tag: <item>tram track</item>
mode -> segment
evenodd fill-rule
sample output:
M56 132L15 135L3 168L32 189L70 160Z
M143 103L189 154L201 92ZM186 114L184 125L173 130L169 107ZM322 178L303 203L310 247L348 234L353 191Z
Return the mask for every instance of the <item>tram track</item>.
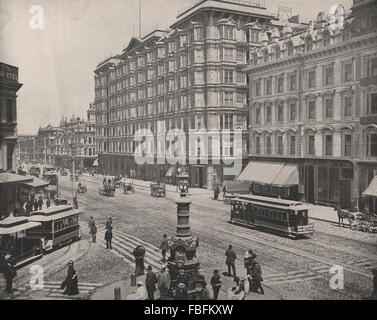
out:
M329 266L339 264L337 261L311 254L301 250L293 248L287 248L284 246L279 246L274 242L263 240L249 235L240 237L239 233L232 230L217 229L212 226L206 226L205 232L197 226L197 222L192 219L194 226L194 233L200 236L201 241L213 246L219 247L219 242L223 244L222 246L226 248L229 243L234 242L227 240L221 239L216 235L227 233L227 239L237 239L237 246L238 250L247 250L249 247L247 242L252 241L268 247L282 251L308 260L325 264ZM164 225L164 230L166 233L168 228L173 234L175 231L175 219L167 219L167 217L158 217L145 214L143 209L132 207L127 210L136 213L134 217L143 218L143 221L155 222L155 225ZM119 213L121 203L116 204L109 199L105 198L100 207L104 209ZM364 256L369 258L368 254L361 253L354 250L350 252L349 248L338 246L334 247L322 241L323 246L330 249L335 249L344 252L351 253L358 256ZM258 251L258 256L263 256L265 260L276 261L281 267L282 261L273 256ZM347 265L345 269L360 276L369 278L364 272L360 272L357 268ZM99 199L89 194L80 199L84 200L89 195L91 199L82 202L86 205L93 206L94 201ZM153 205L156 210L166 211L166 205L156 200ZM299 271L297 265L284 261L285 266L290 265L290 269L294 272ZM200 215L204 210L198 211L193 205L191 210L194 217ZM325 280L324 274L314 273ZM344 294L344 296L350 297L354 297L354 295ZM141 187L139 189L145 191L149 189ZM208 233L208 229L212 229L211 236ZM356 287L350 286L349 289L355 290ZM176 200L168 197L169 200ZM97 201L95 206L98 208Z
M321 246L328 249L335 250L343 253L350 254L350 253L358 257L371 259L377 263L377 254L375 254L364 252L358 250L354 250L347 246L344 246L316 238L316 239L309 238L302 240L306 242L316 246ZM214 206L209 206L203 203L200 204L200 206L193 203L191 206L191 212L199 212L201 215L206 214L206 209L208 213L212 210L214 210ZM142 193L149 193L149 189L146 187L137 185L136 188L145 192ZM176 199L170 196L168 199L175 201ZM167 194L176 194L171 191L167 191ZM96 181L89 181L92 183L99 183ZM376 238L376 245L377 243L377 236ZM211 217L213 216L208 215Z

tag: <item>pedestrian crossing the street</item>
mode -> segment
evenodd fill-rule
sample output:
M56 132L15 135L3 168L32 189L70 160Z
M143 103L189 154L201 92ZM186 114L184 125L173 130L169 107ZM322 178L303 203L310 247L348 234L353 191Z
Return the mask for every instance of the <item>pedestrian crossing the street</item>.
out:
M112 252L134 267L135 260L133 255L133 251L138 245L143 245L145 249L145 255L144 259L145 263L145 269L150 265L157 270L161 269L162 257L157 247L151 244L131 235L113 229ZM98 227L97 232L97 243L106 247L106 241L104 240L105 232L104 228ZM83 233L89 233L89 227L82 223L81 222L80 226ZM168 253L167 256L168 259Z
M119 231L113 230L113 235L112 252L134 267L135 260L132 253L135 247L139 245L143 245L146 251L145 256L145 270L149 264L156 270L159 270L162 262L162 258L157 247L134 236ZM330 271L331 266L324 264L320 264L303 269L280 273L267 273L263 275L265 285L275 285L322 279L332 275ZM362 267L366 269L371 269L376 266L376 261L372 259L361 259L359 260L348 263L349 265ZM104 227L99 227L97 234L97 243L106 247L106 243L104 239L105 232ZM83 233L89 233L89 227L82 222L81 224L80 224Z

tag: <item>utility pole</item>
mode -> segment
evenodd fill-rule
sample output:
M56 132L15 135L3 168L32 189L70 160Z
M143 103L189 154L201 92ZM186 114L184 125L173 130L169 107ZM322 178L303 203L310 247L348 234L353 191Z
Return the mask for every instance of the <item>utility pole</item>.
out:
M142 3L140 2L143 0L139 0L139 35L141 40L142 33L141 18L141 14L142 10L141 7Z

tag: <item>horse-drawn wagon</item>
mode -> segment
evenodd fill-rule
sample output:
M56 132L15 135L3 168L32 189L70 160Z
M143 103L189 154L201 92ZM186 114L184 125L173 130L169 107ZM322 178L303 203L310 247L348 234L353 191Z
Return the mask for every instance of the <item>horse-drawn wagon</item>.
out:
M135 192L133 184L133 182L128 183L126 182L123 183L123 188L124 194L127 194L129 192L133 193Z
M82 194L87 192L87 188L86 186L81 184L82 183L79 183L77 189L78 193L82 193Z
M338 227L341 223L344 228L344 219L347 220L351 229L360 231L373 233L377 233L377 215L372 213L352 213L346 210L341 209L337 210L338 216Z
M151 196L156 197L166 197L166 189L165 184L161 183L152 183L150 184Z
M105 185L104 184L103 188L99 188L99 194L107 197L114 197L115 193L115 188L111 186Z

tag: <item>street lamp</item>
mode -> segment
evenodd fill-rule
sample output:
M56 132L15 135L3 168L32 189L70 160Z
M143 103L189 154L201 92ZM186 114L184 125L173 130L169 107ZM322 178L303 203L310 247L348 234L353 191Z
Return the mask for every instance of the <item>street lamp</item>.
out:
M188 196L188 192L190 181L190 176L185 166L183 166L177 168L177 174L176 179L179 191L180 191L180 196L181 198L186 197Z

